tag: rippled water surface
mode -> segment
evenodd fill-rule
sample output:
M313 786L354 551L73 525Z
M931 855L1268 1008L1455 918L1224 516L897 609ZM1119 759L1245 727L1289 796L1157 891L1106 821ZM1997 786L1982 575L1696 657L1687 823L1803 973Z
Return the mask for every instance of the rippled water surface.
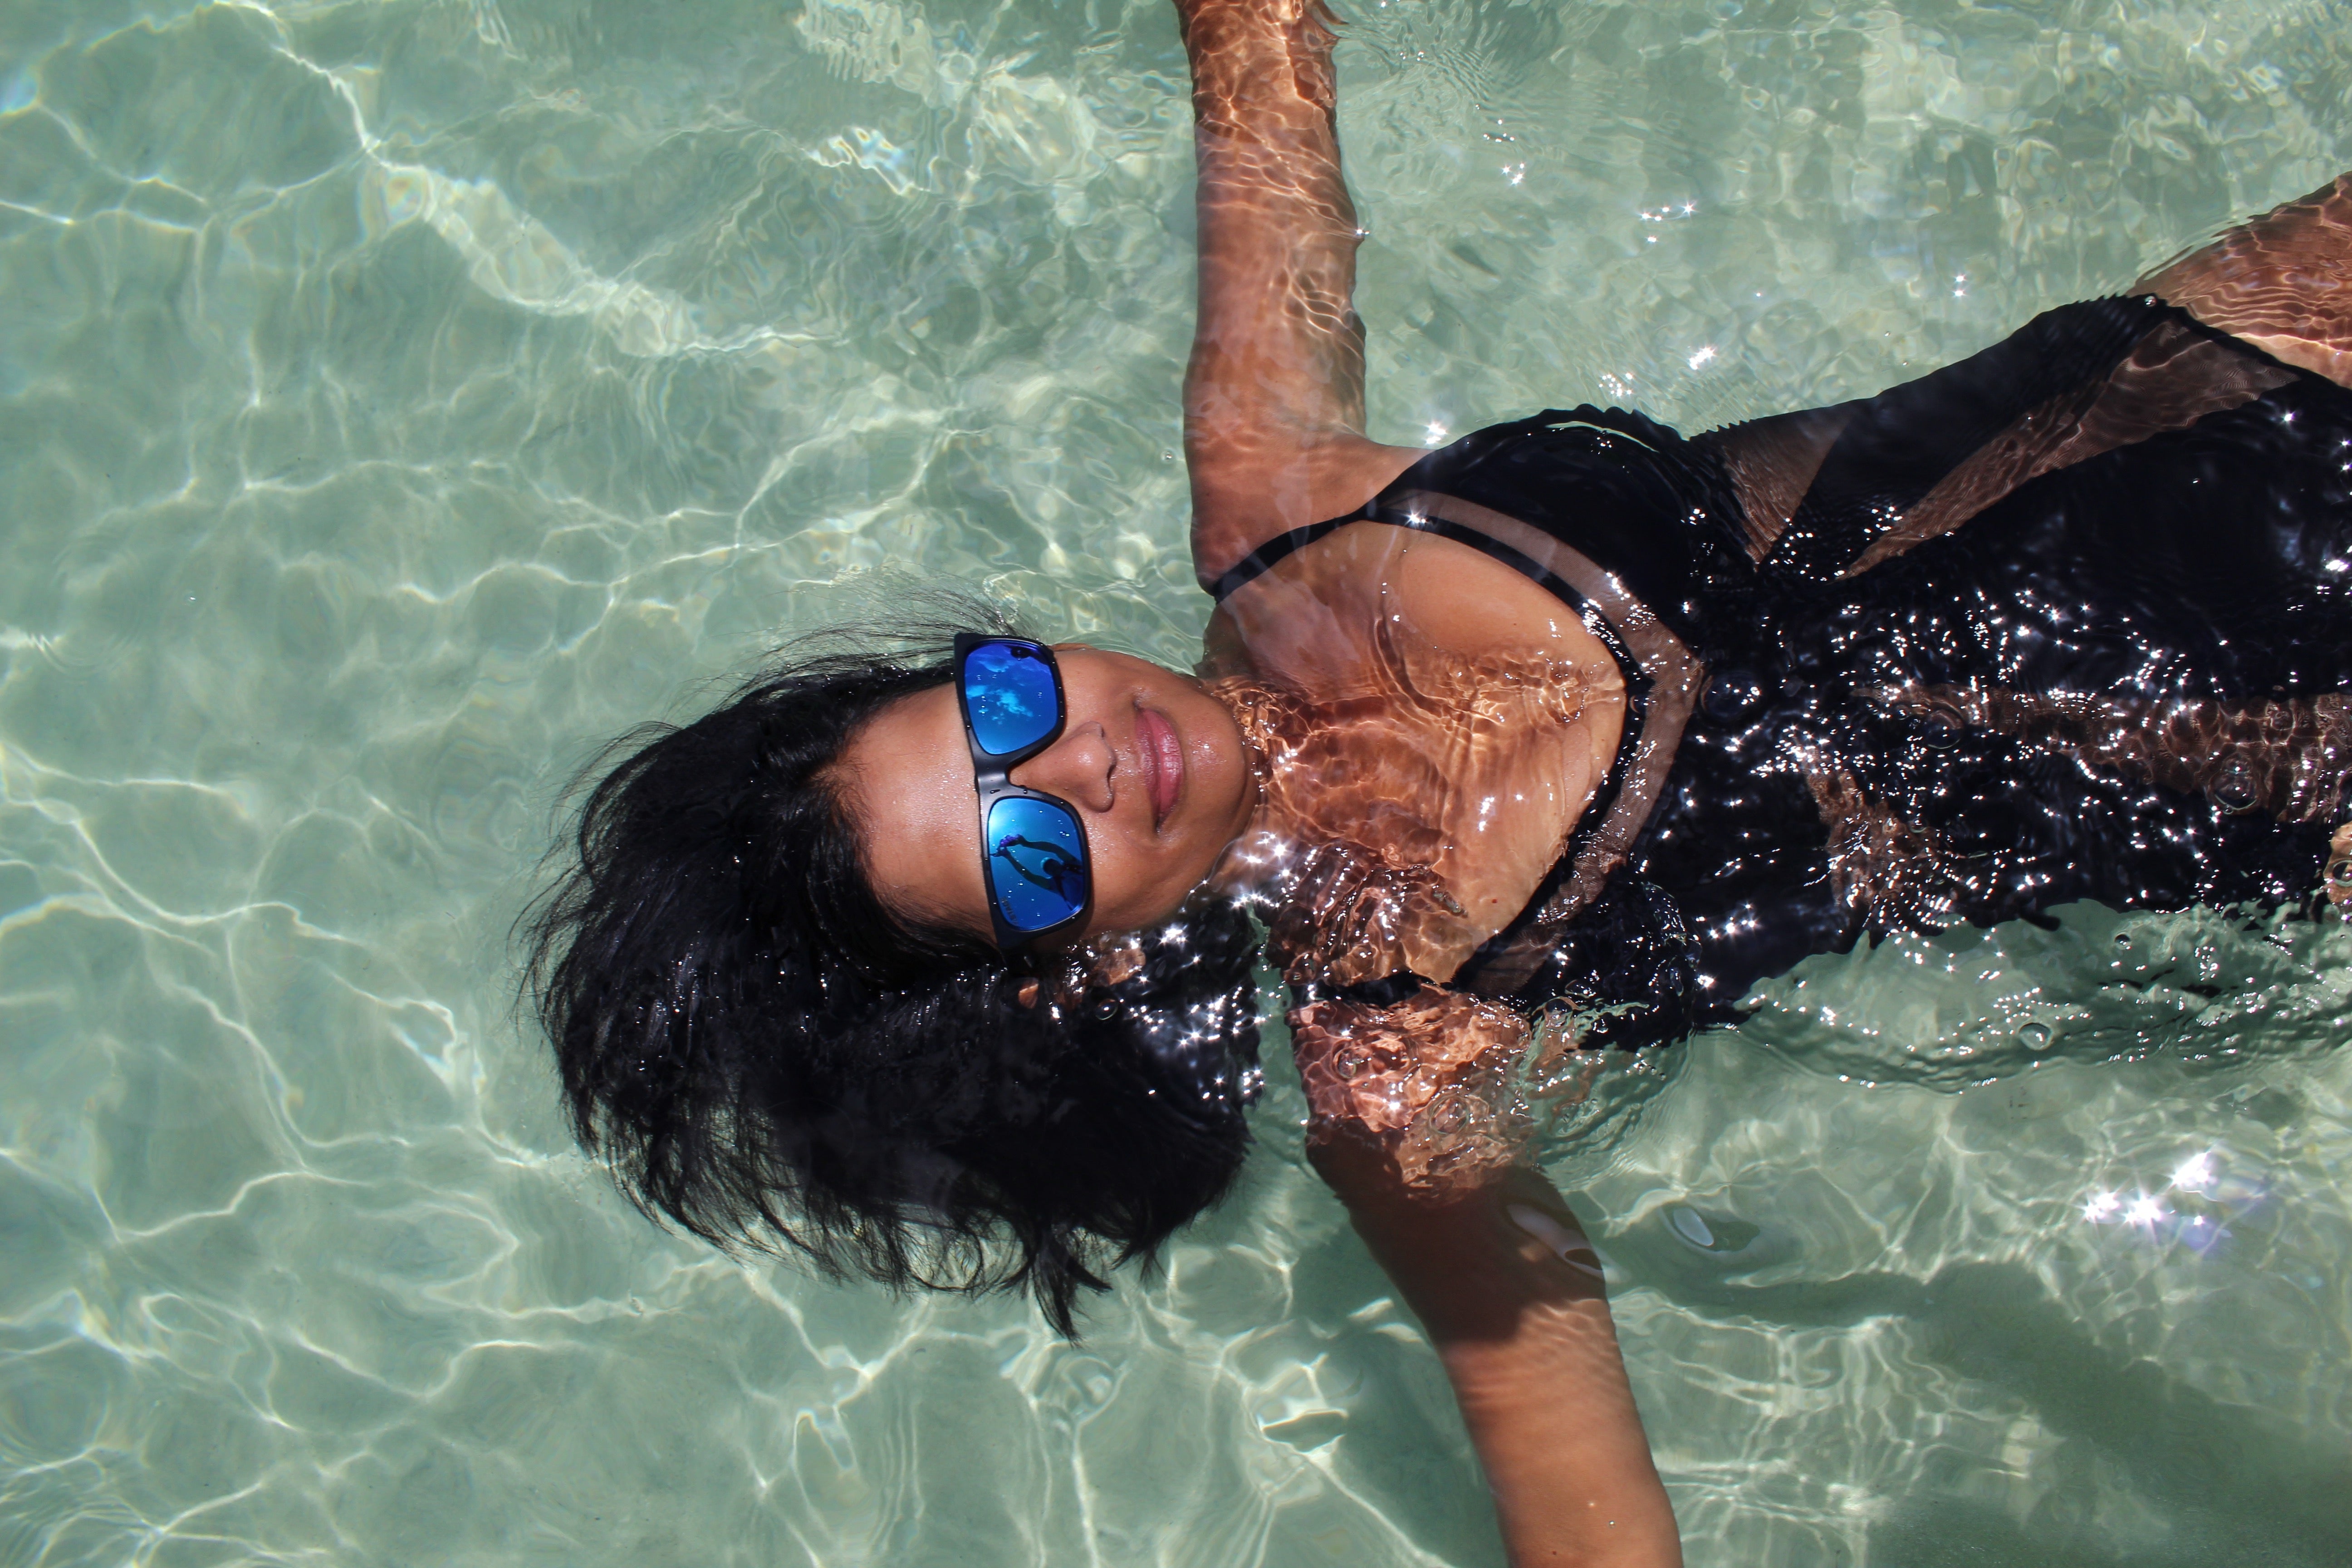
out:
M1493 1564L1498 1549L1438 1370L1295 1152L1299 1100L1279 1069L1243 1192L1062 1344L1024 1303L903 1300L727 1261L649 1228L570 1146L541 1049L513 1020L508 924L530 892L559 784L611 731L693 705L789 627L831 618L874 568L985 583L1048 626L1187 663L1207 605L1190 584L1174 396L1191 323L1188 110L1173 21L1160 4L499 0L207 5L0 0L0 1563ZM2094 910L1822 961L1762 990L1754 1020L1618 1079L1554 1152L1612 1265L1632 1370L1697 1565L2340 1563L2352 1533L2350 939L2340 927ZM1418 441L1553 403L1629 401L1686 427L1875 391L2352 165L2352 29L2323 4L1351 1L1342 130L1365 215L1375 435Z

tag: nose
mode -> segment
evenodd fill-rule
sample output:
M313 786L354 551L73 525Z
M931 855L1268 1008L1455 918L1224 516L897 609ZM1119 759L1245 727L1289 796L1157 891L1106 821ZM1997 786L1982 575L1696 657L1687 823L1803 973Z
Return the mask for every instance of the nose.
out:
M1093 812L1108 812L1114 802L1111 777L1118 759L1100 721L1089 721L1068 729L1045 751L1020 764L1010 774L1013 783L1057 796Z

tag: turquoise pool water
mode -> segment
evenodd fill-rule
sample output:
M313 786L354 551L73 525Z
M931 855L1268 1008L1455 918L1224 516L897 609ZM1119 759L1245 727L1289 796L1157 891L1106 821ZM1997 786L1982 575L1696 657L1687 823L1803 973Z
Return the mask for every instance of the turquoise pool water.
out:
M561 781L616 730L689 710L771 641L915 577L980 582L1053 628L1188 663L1206 604L1190 585L1174 395L1191 325L1188 106L1171 17L1139 4L495 0L201 5L0 0L0 1564L1493 1564L1498 1555L1442 1379L1295 1150L1299 1101L1279 1058L1244 1190L1062 1344L1023 1302L907 1300L725 1260L648 1227L571 1147L540 1048L512 1016L509 922L531 890ZM1821 962L1759 992L1753 1021L1612 1079L1550 1150L1610 1261L1631 1368L1697 1565L2340 1563L2352 1550L2352 936L2342 927L2071 911L2058 931L1969 931ZM1429 440L1550 403L1629 401L1687 427L1867 392L1971 349L2352 164L2352 31L2332 5L1666 0L1645 5L1352 0L1342 130L1364 213L1375 434Z

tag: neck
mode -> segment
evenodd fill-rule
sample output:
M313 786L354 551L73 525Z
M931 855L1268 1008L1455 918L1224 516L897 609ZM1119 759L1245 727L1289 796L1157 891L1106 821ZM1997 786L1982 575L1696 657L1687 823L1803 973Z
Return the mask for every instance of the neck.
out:
M1305 700L1298 694L1250 676L1227 675L1204 680L1205 689L1224 706L1233 719L1247 758L1252 782L1252 804L1243 826L1211 875L1212 885L1239 895L1263 890L1277 877L1297 844L1308 835L1287 790L1277 787L1276 779L1296 766L1299 738L1307 720Z

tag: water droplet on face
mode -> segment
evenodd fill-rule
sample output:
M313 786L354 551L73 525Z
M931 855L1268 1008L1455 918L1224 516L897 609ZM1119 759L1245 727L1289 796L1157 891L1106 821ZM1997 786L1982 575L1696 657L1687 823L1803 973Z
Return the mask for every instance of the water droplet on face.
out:
M1333 1063L1335 1071L1343 1081L1352 1081L1362 1070L1365 1065L1365 1058L1360 1052L1351 1049L1343 1051L1335 1056Z
M2018 1030L2015 1037L2018 1043L2029 1051L2039 1052L2048 1049L2055 1039L2051 1027L2040 1023L2029 1023Z

